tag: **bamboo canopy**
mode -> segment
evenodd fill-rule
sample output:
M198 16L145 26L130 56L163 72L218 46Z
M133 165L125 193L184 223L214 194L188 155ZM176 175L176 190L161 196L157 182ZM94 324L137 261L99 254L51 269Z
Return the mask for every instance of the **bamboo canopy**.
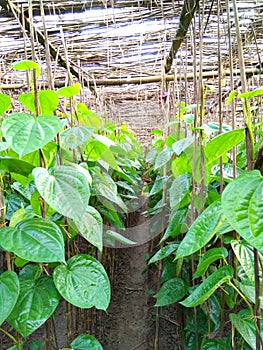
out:
M36 0L0 0L0 88L15 91L27 89L27 82L25 73L12 70L10 64L16 61L35 58L42 68L40 87L48 87L48 68L50 68L56 87L67 85L71 76L82 84L86 102L100 113L116 120L123 120L143 134L156 126L162 118L162 98L165 89L171 101L171 114L175 113L179 102L193 103L198 79L203 81L204 86L214 86L207 94L207 106L215 106L219 103L215 100L220 80L223 98L231 92L230 75L234 81L234 87L238 89L240 77L235 26L231 1L185 0L93 0L58 1ZM238 0L239 17L247 78L251 81L250 88L261 85L263 42L263 0ZM230 52L232 57L232 69L230 65ZM50 63L47 57L47 50L50 54Z

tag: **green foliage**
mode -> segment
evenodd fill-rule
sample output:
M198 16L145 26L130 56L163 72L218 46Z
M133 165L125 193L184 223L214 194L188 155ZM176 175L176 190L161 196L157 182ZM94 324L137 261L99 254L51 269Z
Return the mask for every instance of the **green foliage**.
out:
M106 310L109 304L110 298L110 284L106 272L101 264L94 258L88 255L82 254L78 254L69 259L66 264L57 266L54 271L54 282L60 294L73 305L83 308L90 308L94 306L98 309Z
M9 269L19 271L19 276L13 271L4 271L0 276L0 324L6 321L17 333L17 340L8 331L6 335L15 343L10 349L22 349L27 346L31 349L39 349L44 345L40 341L28 343L25 339L48 320L55 312L61 298L80 308L95 308L106 311L109 305L111 291L109 279L105 270L101 263L91 255L97 248L103 255L103 245L115 245L116 240L129 246L137 243L108 228L123 228L129 211L137 210L143 184L141 175L145 162L143 149L134 136L125 125L120 126L104 121L83 103L76 103L75 99L81 88L79 83L59 89L58 91L44 90L35 91L37 83L34 79L40 75L40 67L37 63L29 61L20 61L12 65L13 69L29 71L31 91L18 97L19 102L32 114L16 111L3 118L1 133L3 139L0 144L1 195L2 217L0 232L0 249L7 252ZM102 349L100 343L89 334L81 334L71 344L72 349ZM69 99L73 102L69 114L64 114L57 110L61 98ZM11 104L11 97L0 93L1 114L7 111ZM86 246L87 253L79 254L78 241L81 237L87 241ZM65 257L65 245L67 249L67 261ZM104 224L108 225L104 233Z
M179 302L185 321L185 350L196 349L197 342L200 349L226 350L231 348L230 338L240 347L255 349L256 339L259 333L255 326L255 310L262 296L262 286L257 290L255 275L255 248L261 262L263 253L262 178L258 170L246 172L245 129L231 130L230 126L212 122L194 128L196 115L205 113L196 105L187 106L181 101L178 113L166 127L171 131L154 130L150 151L145 155L143 148L125 125L117 126L103 119L77 100L81 87L79 82L56 91L46 90L35 91L37 84L33 80L41 74L39 64L29 61L20 61L12 65L13 69L29 71L31 91L18 97L19 102L32 114L17 111L3 117L0 163L3 206L0 233L0 248L7 253L9 270L0 274L0 324L6 321L18 334L17 340L7 333L14 342L13 349L22 349L28 336L54 315L61 298L76 307L108 310L111 291L109 279L103 266L92 254L97 250L103 255L103 245L115 246L116 242L130 246L138 244L120 234L130 213L139 210L142 202L149 196L149 208L144 213L155 219L150 229L154 236L164 230L156 250L148 260L148 267L163 260L160 291L155 292L156 308ZM100 343L89 334L80 334L70 345L73 350L102 349ZM230 94L228 104L236 97L242 101L260 96L263 92L260 88L253 91L239 94L235 91ZM12 102L9 96L0 93L0 113L5 114ZM223 314L237 331L226 335L220 321ZM234 165L230 150L237 146L237 178L234 179ZM79 254L78 243L80 239L86 240L87 252ZM250 114L247 110L245 118L247 130L253 132ZM249 308L236 314L229 310L245 303ZM64 100L66 113L59 111L59 99ZM213 332L221 328L222 338L213 339ZM39 349L42 343L30 343L28 348ZM65 245L68 251L65 259ZM262 266L258 272L262 276Z
M11 271L4 271L0 276L0 298L1 302L0 307L0 325L2 324L4 320L6 320L9 315L13 309L17 301L19 294L20 288L18 278L15 272Z

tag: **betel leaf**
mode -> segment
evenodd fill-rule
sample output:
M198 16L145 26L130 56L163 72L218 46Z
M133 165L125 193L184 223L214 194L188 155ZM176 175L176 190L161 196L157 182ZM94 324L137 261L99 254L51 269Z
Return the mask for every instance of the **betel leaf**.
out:
M57 94L52 90L42 90L38 92L38 103L39 109L38 114L44 116L53 114L57 107L59 102ZM35 114L36 114L35 96L34 92L31 92L19 95L18 99L20 103L24 105L28 110Z
M7 110L8 110L11 104L11 99L8 95L0 93L0 115L1 115Z
M225 341L213 339L207 339L203 344L201 348L201 350L230 350L230 347Z
M222 208L220 200L217 200L204 210L198 218L194 222L180 244L177 251L176 258L180 258L191 255L200 249L209 242L211 238L215 235L217 231L225 220L225 216L222 211Z
M179 176L173 181L173 182L170 189L169 190L170 201L170 205L172 209L179 206L180 204L189 192L191 184L191 175L189 174L183 174Z
M106 272L101 263L91 256L84 254L78 254L69 259L66 265L57 266L54 271L54 282L59 292L67 301L76 306L83 308L90 308L94 306L98 309L105 310L107 309L110 301L110 283Z
M58 132L61 128L61 123L58 117L54 116L41 116L36 118L32 115L24 113L13 113L3 120L2 127L3 134L9 146L17 153L21 156L29 153L39 149L45 145L55 137Z
M102 243L103 231L103 221L101 216L99 212L94 208L90 206L88 206L85 212L81 218L82 219L75 219L74 221L77 228L81 235L89 242L95 246L102 252L103 242Z
M258 170L252 170L254 171L247 172L241 175L227 186L223 192L222 197L222 207L227 219L231 225L247 242L257 249L262 250L263 248L262 232L263 228L263 221L261 217L260 209L262 206L263 199L261 193L258 198L258 203L256 203L256 195L258 195L262 187L263 179Z
M102 199L104 198L115 204L125 212L127 212L127 208L125 204L119 195L114 192L110 187L101 182L97 182L95 187L96 193L96 194L100 199L105 206L107 207L107 203Z
M86 105L82 103L78 103L77 106L78 118L81 125L89 127L94 127L96 131L99 128L101 124L101 120L99 116L93 111L90 111Z
M188 207L183 207L185 208L181 208L173 210L170 216L168 223L168 225L163 236L160 241L160 243L162 243L167 239L170 237L174 238L178 236L181 232L182 227L184 224L186 220L188 213Z
M165 148L158 154L155 160L154 169L154 170L158 169L163 166L170 160L173 153L173 150L170 148Z
M36 262L60 262L65 260L64 255L64 241L63 236L58 226L54 223L48 220L40 218L30 218L21 221L14 227L5 227L0 230L0 236L1 246L6 250L14 253L23 259Z
M73 97L74 96L80 93L80 87L81 87L79 83L76 83L70 86L64 87L58 89L56 93L60 96L67 98Z
M29 279L20 281L20 293L16 304L8 318L8 321L12 327L16 330L25 338L32 333L38 328L53 314L59 303L60 297L58 292L55 287L51 276L43 276L36 279Z
M179 156L186 148L194 142L194 136L191 135L187 137L178 141L174 142L172 146L173 151Z
M104 245L115 246L116 241L124 245L135 245L138 243L129 239L117 232L110 230L106 230L103 236L103 241Z
M164 283L159 291L156 295L157 300L155 306L164 306L172 304L178 301L184 297L187 292L187 288L185 283L183 279L175 277L171 279Z
M36 73L39 78L40 74L40 67L38 63L28 60L20 60L22 61L15 62L11 64L11 67L17 70L26 70L26 71L34 69L36 70Z
M15 272L11 271L4 271L0 276L0 325L5 321L11 312L15 305L17 301L19 294L20 287L18 278Z
M255 280L254 271L254 251L252 246L245 241L240 241L235 240L231 241L231 246L235 254L235 255L243 269L246 274L247 277L253 284Z
M237 90L232 90L234 91L231 91L228 97L227 101L227 105L228 105L233 101L234 97L238 94Z
M250 310L242 310L237 314L233 314L232 312L229 316L230 319L232 324L237 330L249 345L251 348L256 350L256 335L255 324L253 320L253 315L248 311Z
M71 346L73 350L103 350L102 346L101 345L97 339L92 336L88 334L81 334L69 345Z
M10 157L1 157L0 155L0 169L8 172L13 173L19 174L27 177L32 171L34 167L33 165L25 161L18 159Z
M199 305L205 302L215 291L219 287L224 283L229 282L233 277L234 271L231 266L223 266L214 272L199 285L194 290L184 301L180 302L183 306L188 307L194 307Z
M251 196L249 202L248 212L248 216L251 233L256 237L263 233L263 219L262 215L263 209L263 178L261 178L261 182L256 188L254 192Z
M197 268L194 274L194 278L200 277L200 276L204 274L208 267L214 262L219 259L225 258L228 256L228 252L226 248L222 247L220 248L212 248L206 251L202 257L199 261Z
M73 167L69 166L54 166L48 170L44 168L38 167L33 170L33 175L37 189L46 202L54 209L61 214L73 219L80 219L85 212L88 205L90 194L89 184L84 174Z
M240 98L248 98L248 99L259 96L259 95L263 95L263 87L260 87L258 88L248 92L241 93L237 96Z
M214 138L210 141L207 144L204 149L204 151L208 164L213 162L228 152L233 147L243 141L245 137L244 129L238 129L236 130L230 131L219 135Z
M75 149L81 145L85 145L92 135L94 130L94 128L78 126L66 129L62 132L61 132L60 136L61 146L65 148L69 148L71 150Z
M178 247L179 243L177 242L172 242L167 245L163 247L155 253L152 257L148 262L148 266L149 265L160 260L164 259L170 255L175 253Z

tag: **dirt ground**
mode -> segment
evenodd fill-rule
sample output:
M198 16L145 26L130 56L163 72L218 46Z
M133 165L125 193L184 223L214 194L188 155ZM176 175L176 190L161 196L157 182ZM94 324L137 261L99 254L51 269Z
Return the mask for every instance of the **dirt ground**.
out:
M149 293L150 289L156 292L157 278L157 268L151 268L144 271L146 267L146 262L145 257L149 252L151 243L149 242L143 245L132 248L118 249L116 253L117 264L113 286L113 291L111 303L107 314L104 318L104 324L98 337L104 349L105 350L154 350L155 328L155 320L156 308L154 307L155 299ZM168 308L161 311L159 341L159 350L172 350L182 349L178 343L178 327L176 317L176 310L173 308Z

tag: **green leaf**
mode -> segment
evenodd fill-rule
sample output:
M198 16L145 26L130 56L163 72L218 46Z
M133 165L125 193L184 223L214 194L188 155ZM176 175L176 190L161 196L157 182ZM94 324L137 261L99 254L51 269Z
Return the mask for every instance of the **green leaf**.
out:
M226 248L222 247L223 248L212 248L206 251L202 257L199 261L198 265L193 277L196 278L197 278L204 274L208 267L214 262L219 259L222 259L227 257L228 256L228 252Z
M102 346L101 345L97 339L92 336L88 334L81 334L70 344L73 350L103 350Z
M11 67L15 69L20 71L21 70L26 70L26 71L34 69L36 70L37 77L41 76L40 75L40 66L35 62L28 60L20 60L22 61L15 62L11 64Z
M45 145L55 137L58 132L61 128L61 123L58 117L54 116L41 116L37 118L29 114L23 113L13 113L6 118L5 118L2 124L2 128L3 134L9 146L16 152L21 156L29 153L39 149Z
M11 99L8 95L1 93L0 94L0 115L1 115L7 110L8 110L11 104Z
M238 91L234 90L232 91L231 91L228 97L227 101L227 105L228 105L232 102L234 98L237 94L237 92Z
M178 155L176 156L180 156L181 153L186 150L186 148L194 142L194 137L191 135L185 138L175 142L172 146L173 151Z
M33 210L37 215L41 217L42 216L43 208L42 204L41 197L38 191L35 191L32 195L30 199L30 204ZM57 211L52 208L46 203L45 206L45 214L46 218L48 218L56 213L56 212Z
M18 278L15 272L11 271L4 271L0 276L0 325L5 321L13 309L17 301L19 294L20 287Z
M39 218L31 218L19 222L15 227L5 227L0 230L0 236L1 246L6 250L14 253L23 259L36 262L58 262L65 261L64 254L64 241L63 236L58 226L54 223L45 219Z
M78 103L76 107L77 107L78 115L79 122L83 125L89 127L94 127L96 131L97 130L99 129L101 124L101 120L99 116L94 112L89 110L87 106L86 105L82 103Z
M63 87L57 90L57 94L60 96L67 98L73 97L74 96L80 93L80 84L78 83L76 83L70 86L64 87Z
M33 170L33 175L37 189L46 202L54 209L61 214L73 219L81 219L85 212L88 205L90 194L89 186L86 178L84 174L73 167L69 166L55 166L49 170L38 167Z
M179 206L180 204L187 195L189 192L191 184L191 175L189 174L183 174L179 176L173 181L173 182L170 189L169 188L170 201L170 205L172 209Z
M128 210L125 204L118 194L117 194L109 187L103 183L101 182L97 182L95 186L96 194L100 199L105 206L107 206L107 203L102 199L104 198L115 204L119 207L125 212Z
M199 285L197 287L184 301L180 302L183 306L188 307L194 307L199 305L205 302L215 291L215 290L223 284L230 281L233 277L234 271L232 267L230 266L223 266L217 270L209 276Z
M55 284L59 292L67 301L76 306L83 308L90 308L94 306L98 309L107 310L110 300L110 283L106 272L101 263L91 256L84 254L80 254L74 256L68 260L66 265L61 265L56 267L53 275Z
M254 192L251 196L249 202L248 212L248 216L251 233L256 237L263 233L263 218L262 214L263 210L263 180L261 177L261 182L256 188Z
M58 105L59 100L57 94L52 90L42 90L38 92L38 94L39 114L43 116L50 115L52 115L56 109ZM18 99L20 103L24 105L28 110L35 114L36 114L35 98L35 94L32 92L31 92L19 95Z
M224 133L217 136L207 143L207 144L204 149L204 151L208 164L213 162L228 152L232 148L236 145L245 139L244 129L237 129L239 130L235 130Z
M170 255L175 253L178 248L179 243L175 242L172 242L167 245L163 247L155 253L152 257L148 262L148 266L149 265L158 261L164 259Z
M201 350L230 350L230 349L229 345L225 342L221 340L212 339L208 339L203 344L201 348Z
M43 324L53 314L59 303L60 297L53 283L52 277L48 276L43 276L33 280L26 280L20 281L20 293L16 304L8 319L11 326L15 329L25 338L32 333Z
M248 99L259 96L259 95L263 95L263 87L260 87L251 91L242 93L237 96L240 98L248 98Z
M256 350L256 337L255 324L253 320L253 315L247 310L243 310L236 314L231 313L229 316L230 320L233 325L245 340L251 347L252 349Z
M78 126L79 127L74 127L66 129L60 134L60 138L62 147L67 148L71 150L75 149L80 146L86 144L92 135L94 130L94 128Z
M159 291L156 295L157 299L155 306L164 306L172 304L178 301L184 297L187 292L187 289L184 280L176 277L171 279L164 283Z
M80 220L76 219L74 221L77 228L81 235L89 242L98 248L100 252L102 252L103 242L102 244L103 230L103 221L101 216L99 212L94 208L90 206L89 205L86 209L85 213L83 215Z
M262 187L263 179L258 170L254 170L241 175L227 186L223 192L222 197L222 207L227 219L233 228L251 245L259 250L263 250L263 235L262 231L263 227L263 223L262 216L260 212L260 208L263 207L262 203L263 199L260 190ZM258 201L256 204L256 198ZM255 197L258 195L258 198Z
M108 244L109 245L114 247L115 245L115 241L116 241L124 245L134 245L138 243L136 242L135 242L116 232L111 230L107 230L104 234L103 237L104 241L104 245Z
M157 155L154 166L154 170L161 168L163 166L170 160L173 153L173 150L170 148L165 148Z
M180 244L177 251L176 258L180 258L191 255L200 249L207 244L216 233L224 221L225 217L223 213L220 200L214 202L200 214L194 222Z
M7 172L19 174L24 176L28 176L32 171L34 167L33 165L29 163L22 160L10 157L1 157L0 155L0 169L5 171Z
M174 238L178 236L181 232L182 227L184 224L186 220L188 213L188 209L189 208L185 207L184 208L180 208L172 211L165 233L161 239L160 243L162 243L167 239L170 237Z
M254 271L254 251L252 246L250 245L245 241L238 241L234 240L231 242L231 246L239 262L247 276L249 280L250 280L253 284L255 280Z
M41 276L42 274L42 268L40 264L28 264L20 271L19 276L19 281L35 280Z

